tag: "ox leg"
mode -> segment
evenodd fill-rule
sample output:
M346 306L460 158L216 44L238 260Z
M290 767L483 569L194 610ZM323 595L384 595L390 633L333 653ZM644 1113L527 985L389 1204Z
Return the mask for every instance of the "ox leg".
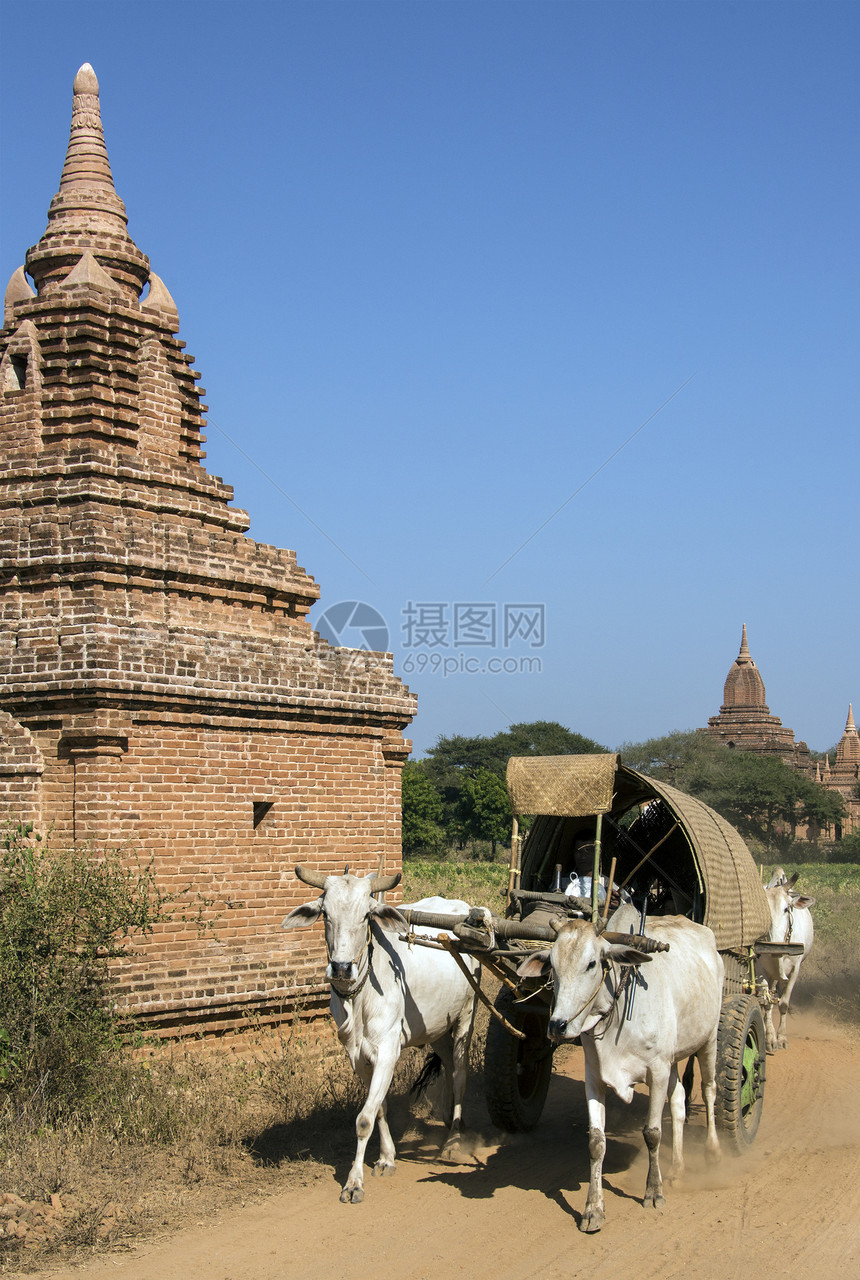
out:
M682 1178L685 1168L683 1145L684 1141L684 1127L686 1119L686 1092L683 1079L678 1076L677 1063L673 1063L670 1073L668 1091L672 1126L672 1168L669 1180L674 1183Z
M605 1087L601 1078L593 1047L587 1038L583 1036L583 1045L585 1056L585 1078L589 1123L588 1137L590 1161L590 1181L585 1210L579 1225L581 1231L591 1233L599 1231L605 1220L605 1212L602 1182L602 1170L606 1147L605 1132Z
M368 1090L366 1100L359 1113L356 1122L357 1147L354 1162L340 1196L342 1203L359 1203L364 1199L363 1172L365 1151L376 1121L379 1120L382 1151L375 1172L394 1173L394 1150L385 1116L384 1105L398 1055L396 1048L393 1053L383 1045L379 1051L376 1062L372 1064L362 1061L358 1068L362 1081L366 1083Z
M787 1022L793 990L799 973L799 963L795 963L779 999L780 1021L776 1047L780 1049L788 1048L787 1039Z
M448 1128L440 1153L443 1157L452 1156L459 1143L461 1126L462 1096L458 1096L457 1086L459 1077L457 1055L457 1043L449 1033L442 1039L434 1043L433 1048L442 1061L444 1085L444 1107L442 1117Z
M775 1054L777 1047L777 1038L774 1020L773 1003L769 1001L766 1010L764 1018L766 1042L766 1050L768 1054Z
M458 1146L463 1127L463 1102L466 1090L469 1052L472 1034L477 997L475 995L461 1013L452 1031L452 1059L451 1070L452 1110L450 1131L443 1150L449 1153Z
M396 1170L395 1157L396 1153L387 1120L387 1099L383 1099L377 1114L377 1124L380 1140L380 1155L372 1171L374 1176L392 1176Z
M716 1077L717 1035L715 1030L710 1040L697 1054L702 1080L702 1094L705 1106L707 1128L705 1146L705 1158L710 1163L720 1162L721 1154L715 1121Z
M659 1150L662 1137L662 1117L669 1084L670 1074L674 1075L673 1086L673 1093L677 1086L677 1070L673 1068L672 1072L661 1066L660 1070L648 1072L649 1097L648 1120L643 1130L643 1136L649 1153L649 1167L644 1200L644 1204L659 1208L663 1207L665 1200L663 1194L663 1183L659 1160Z

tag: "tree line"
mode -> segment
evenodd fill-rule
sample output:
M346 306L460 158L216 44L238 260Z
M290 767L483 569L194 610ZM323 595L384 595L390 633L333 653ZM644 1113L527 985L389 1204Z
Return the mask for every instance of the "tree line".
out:
M796 861L814 847L818 856L841 861L860 861L860 832L822 850L814 836L836 825L846 816L842 798L776 757L733 751L708 734L693 731L673 733L639 743L624 743L619 749L624 763L702 800L732 823L759 853L786 858L790 851ZM461 854L478 843L490 845L494 857L499 846L510 843L512 815L504 779L510 756L560 755L604 752L610 749L555 722L540 721L515 725L490 737L442 736L423 759L406 762L402 783L403 853L439 856L447 851ZM800 828L813 832L812 845L797 838Z

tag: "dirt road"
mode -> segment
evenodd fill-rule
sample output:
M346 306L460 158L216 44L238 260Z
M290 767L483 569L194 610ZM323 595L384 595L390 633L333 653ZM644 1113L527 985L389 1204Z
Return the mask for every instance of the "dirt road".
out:
M94 1280L362 1280L368 1276L413 1280L568 1280L579 1276L594 1280L730 1280L772 1276L781 1280L852 1280L860 1275L860 1040L799 1014L790 1049L770 1058L764 1116L753 1151L742 1159L726 1156L715 1173L706 1170L702 1154L703 1124L700 1108L687 1128L688 1175L682 1185L668 1188L665 1211L646 1210L641 1203L646 1167L642 1137L644 1093L628 1108L616 1101L608 1108L605 1177L607 1223L600 1235L585 1236L576 1229L589 1182L580 1053L572 1051L554 1077L544 1119L532 1135L503 1138L488 1125L478 1136L468 1164L439 1164L424 1129L401 1142L397 1175L388 1179L366 1179L367 1196L362 1206L340 1205L337 1181L347 1170L331 1170L310 1184L188 1227L168 1239L141 1244L129 1254L109 1254L73 1271L52 1272L52 1276Z

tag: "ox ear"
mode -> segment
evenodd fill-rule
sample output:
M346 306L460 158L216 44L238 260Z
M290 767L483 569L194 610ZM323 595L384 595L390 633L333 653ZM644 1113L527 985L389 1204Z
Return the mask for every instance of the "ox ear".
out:
M517 976L521 978L542 978L547 976L550 970L550 953L547 949L532 954L517 967Z
M388 931L402 933L409 931L409 925L407 920L396 907L388 904L373 901L371 908L371 914L373 921Z
M322 897L315 902L304 904L295 908L282 920L281 929L290 930L298 928L304 928L314 923L320 918L322 910Z
M815 904L816 898L813 896L797 894L792 892L790 894L791 906L801 908L808 908Z
M606 955L621 965L635 966L651 961L651 955L632 946L622 943L606 943Z

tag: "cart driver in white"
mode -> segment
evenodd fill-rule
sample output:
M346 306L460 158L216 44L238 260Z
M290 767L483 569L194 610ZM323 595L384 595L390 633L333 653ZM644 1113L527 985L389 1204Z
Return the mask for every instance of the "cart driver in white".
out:
M574 838L572 855L574 869L570 872L569 883L563 888L566 895L590 900L592 895L592 881L594 866L595 844L594 836L586 832L581 832ZM614 889L611 896L610 906L613 910L621 901L629 902L630 898L626 891ZM598 885L598 905L605 904L607 889L605 876L601 876Z

